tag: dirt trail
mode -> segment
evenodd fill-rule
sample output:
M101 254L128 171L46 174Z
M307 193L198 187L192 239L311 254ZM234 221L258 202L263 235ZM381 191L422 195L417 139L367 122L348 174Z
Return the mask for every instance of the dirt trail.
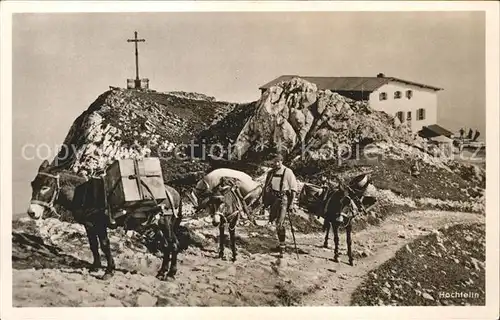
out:
M379 226L373 226L353 234L353 248L357 257L354 268L346 264L345 247L345 235L341 234L341 252L340 263L332 263L333 250L321 248L323 237L319 234L296 234L301 253L298 260L292 249L291 234L286 235L291 247L288 254L281 261L269 250L276 245L274 234L268 227L259 227L259 235L249 231L239 230L239 252L238 261L234 263L217 259L216 228L206 228L198 230L207 238L213 239L208 246L202 249L190 247L180 255L179 272L174 281L160 282L154 276L161 260L133 257L117 258L118 266L124 268L125 259L135 259L138 273L118 272L112 280L104 281L95 278L103 272L89 274L84 268L76 266L51 266L45 269L13 270L13 296L14 306L156 306L179 305L214 306L311 305L349 305L351 294L369 271L392 257L397 250L417 237L442 227L459 223L484 222L484 216L471 213L435 211L416 211L400 215L390 216ZM76 259L89 260L86 242L83 251ZM66 250L63 254L75 254ZM226 253L231 255L228 247Z
M354 237L354 245L368 250L369 256L356 260L354 268L344 263L340 263L331 268L331 263L325 264L325 268L329 266L330 275L324 277L325 281L321 289L307 296L303 301L303 305L349 305L351 294L362 282L364 278L369 272L394 256L397 250L412 241L417 237L428 233L447 225L477 222L484 222L484 216L474 214L459 212L431 211L414 211L402 215L390 216L381 226L374 226L357 233Z

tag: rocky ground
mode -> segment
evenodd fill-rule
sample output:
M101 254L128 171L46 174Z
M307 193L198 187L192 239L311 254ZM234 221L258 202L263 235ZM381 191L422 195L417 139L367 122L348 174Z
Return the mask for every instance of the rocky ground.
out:
M395 256L369 274L367 278L359 288L354 292L352 302L357 305L485 305L485 224L471 223L452 226L446 226L405 246L396 252Z
M68 212L62 212L65 220L47 219L36 223L26 218L15 220L13 226L13 300L15 306L87 306L246 305L321 305L438 303L424 297L434 294L441 283L418 278L423 259L453 253L447 263L435 263L429 272L450 274L450 264L458 276L479 266L473 283L484 283L484 256L479 252L484 244L485 165L473 165L468 161L454 161L443 152L425 146L425 142L385 113L372 110L366 103L352 100L327 90L318 90L315 85L299 78L275 85L257 101L246 104L220 102L199 93L139 91L112 88L100 96L72 124L64 142L72 148L63 159L56 157L53 164L81 175L97 175L117 158L160 157L164 181L184 193L205 173L217 167L228 167L244 171L262 183L269 154L279 146L286 148L286 164L292 168L302 183L317 183L320 176L347 178L368 171L373 181L372 195L377 198L379 204L366 216L359 217L354 224L354 248L357 260L354 267L347 265L345 255L340 263L331 262L332 250L322 248L323 238L321 223L309 221L307 215L300 210L292 219L299 248L299 258L295 255L288 227L288 253L283 260L270 250L277 245L274 229L261 219L258 226L243 224L237 228L239 259L234 263L217 259L217 229L206 219L192 219L188 206L179 236L183 250L179 257L179 272L175 280L161 282L154 277L160 265L160 258L150 252L136 239L119 230L110 231L110 238L118 269L114 278L104 281L98 279L103 272L89 273L86 268L91 257L83 227L72 223ZM171 157L178 152L186 157L185 150L175 148L191 141L206 144L207 150L214 144L230 145L221 160L210 159L205 151L198 149L187 159ZM453 226L474 223L472 238L478 251L456 249L469 247L458 239L461 231ZM423 287L418 298L401 299L401 279ZM340 147L346 145L360 151L361 157L337 153ZM419 163L421 176L410 175L411 162ZM442 227L442 238L420 240L421 236L438 234ZM345 254L345 235L341 234L341 252ZM447 304L462 304L462 300L448 300ZM481 304L484 298L465 303ZM334 155L325 160L325 151ZM464 266L453 259L469 262ZM387 270L395 277L386 279ZM311 152L301 154L302 146ZM406 264L397 264L401 258ZM436 247L429 251L428 244Z
M265 224L265 220L258 220L259 226L242 225L237 228L239 256L237 262L223 261L217 258L217 230L205 219L188 221L182 224L190 230L190 235L184 238L183 245L184 249L179 258L179 271L176 279L165 282L157 280L154 276L160 264L160 259L147 251L142 245L119 230L112 231L110 236L117 265L119 269L114 278L104 281L97 278L104 272L89 273L86 268L91 257L82 226L49 219L35 223L25 218L15 221L13 228L13 296L14 306L34 307L39 306L226 306L347 305L360 302L351 300L352 295L361 284L363 290L368 290L379 283L372 283L376 268L392 258L400 249L408 246L414 250L414 255L427 254L416 249L420 245L411 243L420 236L434 235L438 229L465 223L485 224L483 215L460 212L424 211L411 211L387 217L379 226L369 226L354 234L355 266L348 266L345 254L345 236L341 233L341 263L332 262L332 249L322 249L323 235L317 229L301 230L306 223L297 223L296 237L299 249L299 258L294 252L289 228L287 232L288 249L284 259L279 259L271 249L277 244L273 228ZM465 251L459 256L453 256L448 259L467 259L468 264L449 262L456 268L475 268L470 262L476 259L479 267L484 263L484 257L474 252ZM414 281L404 276L406 271L413 272L421 263L415 259L416 267L412 267L413 260L409 259L396 270L401 278ZM448 272L449 264L432 264L429 259L429 265L435 273ZM484 279L484 269L478 269L476 273ZM482 238L471 235L478 242L484 241L484 233ZM383 303L394 303L386 298ZM428 284L420 280L424 288ZM226 252L229 257L230 253L228 246ZM447 246L447 238L442 239ZM459 300L449 302L459 304Z

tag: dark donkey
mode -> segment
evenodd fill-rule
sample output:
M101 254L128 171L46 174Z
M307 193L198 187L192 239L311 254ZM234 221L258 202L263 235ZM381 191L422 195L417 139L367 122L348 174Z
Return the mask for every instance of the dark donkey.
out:
M364 209L364 205L373 206L376 200L372 197L364 197L363 195L370 182L367 175L361 175L356 177L348 184L343 183L340 179L337 179L339 183L338 189L334 190L327 189L326 197L323 208L324 225L323 227L326 232L323 246L327 249L330 228L332 228L334 235L334 262L338 262L339 252L339 229L342 225L346 232L347 252L349 260L349 265L353 266L354 262L352 251L352 220L359 212L366 213L366 209Z
M365 212L364 205L372 206L375 202L374 197L365 197L364 193L370 182L367 175L364 174L352 179L348 185L337 178L339 187L332 187L327 184L322 187L309 184L304 185L299 196L299 204L311 214L324 218L324 223L323 228L325 232L325 237L323 247L327 248L330 228L332 228L334 233L335 251L334 261L338 263L339 249L339 238L338 231L341 226L345 228L346 232L346 239L348 251L349 264L353 266L353 260L351 246L352 240L351 236L352 232L352 220L359 210Z
M95 270L101 268L101 264L99 252L99 245L107 260L107 266L103 279L111 278L115 270L115 264L111 252L110 243L107 232L109 221L108 217L105 213L104 207L96 198L88 197L86 201L95 200L95 203L87 203L85 207L95 209L82 209L81 204L75 195L75 188L87 182L84 178L57 167L50 167L46 159L41 165L35 179L31 182L32 194L30 205L27 214L34 219L40 219L49 212L58 215L54 205L58 205L70 211L76 221L85 227L93 257L93 262L90 269ZM163 261L156 278L163 280L169 277L174 277L177 271L177 257L179 249L179 244L176 234L182 219L182 203L180 195L176 190L165 184L166 191L171 197L171 203L164 204L166 209L171 209L172 214L161 214L158 224L159 233L163 249ZM130 219L128 214L116 220L118 226L127 227L130 221L140 224L134 218ZM175 214L174 208L178 208L178 214ZM156 214L155 211L148 214Z

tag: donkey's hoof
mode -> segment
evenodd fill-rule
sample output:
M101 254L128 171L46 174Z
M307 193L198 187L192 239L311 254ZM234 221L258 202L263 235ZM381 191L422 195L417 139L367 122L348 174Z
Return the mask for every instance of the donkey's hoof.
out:
M93 264L87 267L87 268L89 272L95 272L102 268L101 264Z
M166 277L164 272L159 272L158 274L157 272L156 278L161 281L167 280L166 279Z
M232 262L236 262L237 260L237 259L236 255L234 255L231 260Z
M336 255L333 259L333 263L334 262L338 263L339 261L337 256Z
M328 243L325 242L323 245L323 248L328 248Z
M171 267L168 272L167 275L167 277L172 278L172 279L176 277L175 276L177 272L177 268L175 267Z
M114 275L114 271L106 270L106 271L102 277L101 276L100 280L105 280L103 281L111 279Z
M354 266L354 261L353 260L349 260L349 264L350 266Z
M176 272L168 272L166 276L167 280L168 278L175 279Z

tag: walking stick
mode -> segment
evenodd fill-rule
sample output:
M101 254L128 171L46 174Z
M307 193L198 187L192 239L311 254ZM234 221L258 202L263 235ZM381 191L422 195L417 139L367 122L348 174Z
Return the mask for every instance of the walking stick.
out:
M297 245L295 236L294 231L290 214L289 210L287 210L287 213L291 229L292 236L294 243L295 251L297 255L298 260L299 258L299 257Z

